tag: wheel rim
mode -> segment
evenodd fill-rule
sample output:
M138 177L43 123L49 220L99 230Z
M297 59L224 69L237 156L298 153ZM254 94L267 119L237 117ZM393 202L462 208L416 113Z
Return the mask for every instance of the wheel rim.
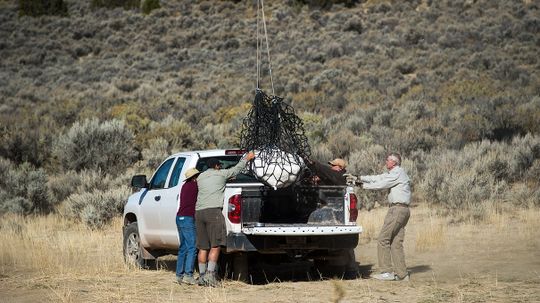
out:
M140 257L140 247L139 238L137 234L135 233L131 233L128 237L126 244L126 258L130 261L134 263L137 263Z

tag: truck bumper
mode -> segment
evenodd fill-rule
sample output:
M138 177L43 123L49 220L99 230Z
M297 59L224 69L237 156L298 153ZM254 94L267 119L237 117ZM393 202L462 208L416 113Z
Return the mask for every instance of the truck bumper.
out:
M310 232L306 231L302 233L298 232L294 233L290 230L286 229L279 232L268 230L265 232L257 232L253 234L237 233L230 233L227 237L227 252L244 251L257 251L263 253L286 253L292 251L301 251L308 252L322 250L330 250L353 249L358 245L359 234L362 227L354 226L350 226L351 230L347 233L344 229L339 232L323 232L320 228L315 227Z
M279 236L318 236L316 235L325 236L359 234L362 232L362 227L357 225L327 226L316 226L312 225L298 226L292 226L268 225L270 226L252 227L243 227L242 230L244 234L249 235Z

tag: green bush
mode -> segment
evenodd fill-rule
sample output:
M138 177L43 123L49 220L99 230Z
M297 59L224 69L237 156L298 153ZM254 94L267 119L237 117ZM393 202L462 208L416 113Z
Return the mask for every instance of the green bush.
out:
M307 5L311 7L324 8L329 8L334 4L343 4L347 6L353 6L359 2L359 0L296 0L292 1L294 5Z
M160 8L160 0L91 0L91 7L97 7L112 8L121 7L125 9L139 9L145 14L149 14L152 10Z
M8 160L0 158L0 212L9 212L26 215L48 213L54 208L50 201L49 192L47 186L47 175L43 169L37 169L28 163L24 163L17 166L12 163Z
M105 172L115 173L119 173L134 161L137 155L134 148L134 137L132 131L127 128L123 121L115 120L106 121L101 123L96 119L77 122L70 128L68 132L60 136L53 146L53 153L64 168L76 170L91 169L95 170L100 169Z
M54 15L67 16L68 12L66 3L62 0L18 0L19 8L19 15L25 15L34 17L44 15Z
M91 6L94 7L100 7L111 8L122 7L126 9L140 8L140 0L91 0Z
M160 1L158 0L141 0L141 5L140 7L143 14L149 14L152 10L160 8Z
M47 161L50 154L50 150L52 138L51 132L44 130L43 125L35 121L26 121L21 121L17 124L12 124L9 122L1 123L5 125L0 125L0 157L3 157L18 164L28 162L38 167L43 166Z

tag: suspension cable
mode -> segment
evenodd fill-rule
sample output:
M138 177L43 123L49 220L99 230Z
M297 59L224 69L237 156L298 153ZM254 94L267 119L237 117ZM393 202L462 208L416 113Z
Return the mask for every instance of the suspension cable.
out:
M258 0L257 3L257 10L256 29L256 69L257 73L256 80L256 89L259 89L260 81L260 67L259 69L260 53L259 46L260 40L259 36L260 32L259 27L260 18L259 14L260 8L259 10L260 4Z
M264 1L262 0L258 0L257 17L257 70L258 76L257 74L258 79L257 81L258 83L257 88L259 88L260 66L259 68L260 63L259 46L259 30L258 26L259 18L259 7L261 12L264 32L264 35L266 43L266 48L268 60L269 73L272 91L272 95L276 96L275 95L274 84L273 82L272 71L269 46L267 30L266 26L266 22L264 10Z

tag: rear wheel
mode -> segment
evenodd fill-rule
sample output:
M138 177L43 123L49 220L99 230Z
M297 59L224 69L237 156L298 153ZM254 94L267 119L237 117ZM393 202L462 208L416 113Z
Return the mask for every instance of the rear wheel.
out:
M150 268L155 267L155 260L151 259L143 259L142 248L140 242L140 237L139 235L137 222L134 222L127 225L124 230L123 239L123 249L124 261L130 266L146 269Z
M248 252L236 252L234 253L226 254L222 254L219 258L221 277L244 282L249 282L248 273Z
M352 279L358 277L358 265L355 260L354 249L342 249L344 250L335 251L329 254L327 258L318 259L314 260L314 268L316 272L316 276L318 276L321 278L329 278Z
M244 253L237 253L233 255L233 268L232 279L245 282L249 282L248 275L248 253L242 252Z

